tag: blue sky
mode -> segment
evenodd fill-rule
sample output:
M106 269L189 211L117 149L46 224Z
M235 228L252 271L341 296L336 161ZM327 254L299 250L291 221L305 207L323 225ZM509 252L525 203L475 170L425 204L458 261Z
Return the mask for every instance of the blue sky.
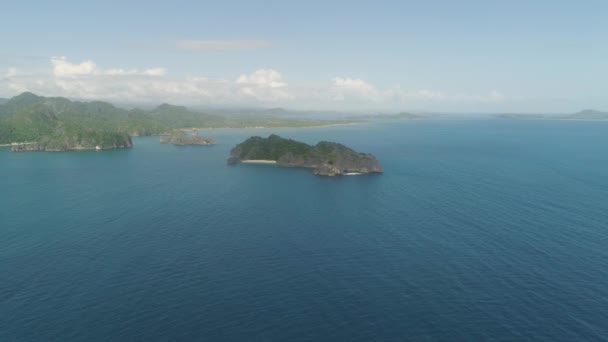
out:
M0 18L0 96L11 96L23 90L75 98L103 99L118 102L170 102L196 105L282 107L305 109L391 110L416 110L470 112L568 112L587 108L608 109L608 1L538 1L170 1L152 3L143 1L89 3L76 1L4 4Z

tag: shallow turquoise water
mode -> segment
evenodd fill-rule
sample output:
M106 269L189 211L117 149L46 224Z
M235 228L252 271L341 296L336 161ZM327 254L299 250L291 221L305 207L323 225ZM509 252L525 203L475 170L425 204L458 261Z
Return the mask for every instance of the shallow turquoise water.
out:
M220 142L215 146L180 147L159 144L157 137L136 138L132 150L55 153L0 153L0 341L147 341L188 340L227 341L317 341L486 340L600 340L608 338L608 123L586 122L484 120L378 122L378 123L310 129L213 130L206 133ZM230 147L251 135L266 135L272 133L313 143L327 138L376 155L386 169L384 175L330 178L316 177L307 170L261 165L225 165Z

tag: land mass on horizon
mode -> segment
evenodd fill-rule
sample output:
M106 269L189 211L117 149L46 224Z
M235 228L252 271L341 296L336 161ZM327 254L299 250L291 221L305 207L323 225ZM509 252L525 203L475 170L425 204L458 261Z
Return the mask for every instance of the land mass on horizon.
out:
M598 120L608 120L608 112L605 112L591 109L587 109L575 113L563 115L532 114L515 114L513 113L497 114L496 117L503 119L530 120L587 120L591 121Z
M163 104L151 110L119 108L109 103L100 101L85 102L73 101L60 97L45 97L26 92L8 100L0 106L0 145L12 145L12 151L58 151L132 147L131 136L150 136L185 128L243 128L262 127L267 128L290 127L311 127L362 122L355 120L329 120L275 117L271 116L224 116L192 111L185 107L167 104Z
M164 144L169 143L176 145L212 145L216 143L214 139L207 137L201 136L195 128L191 130L176 130L169 133L165 133L160 135L160 143Z

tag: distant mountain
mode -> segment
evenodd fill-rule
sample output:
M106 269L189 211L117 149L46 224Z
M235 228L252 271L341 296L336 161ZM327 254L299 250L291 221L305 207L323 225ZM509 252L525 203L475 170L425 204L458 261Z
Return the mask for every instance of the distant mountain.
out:
M227 117L261 117L291 118L308 119L321 119L325 120L329 119L333 120L346 118L354 114L346 112L315 110L297 110L287 109L279 107L273 108L215 108L199 107L197 110Z
M587 109L573 114L566 117L568 119L589 120L608 120L608 112L603 112L595 110Z
M33 104L40 101L44 99L45 98L34 94L30 92L25 92L12 98L7 100L7 105L9 105L13 107L25 106Z
M549 120L608 120L608 112L603 112L595 110L587 109L573 114L561 115L535 114L512 114L508 113L495 115L495 117L505 119L530 120L538 120L542 119Z
M154 113L161 113L180 112L184 112L188 111L187 107L181 106L172 105L165 103L163 103L151 111Z
M52 141L52 150L62 150L62 145L65 141L65 149L96 148L95 142L99 140L105 144L101 147L117 145L126 146L126 142L114 142L106 137L117 137L159 134L181 128L266 127L290 127L321 126L331 124L353 122L342 120L318 120L275 117L267 114L251 116L223 116L191 111L187 107L163 104L151 110L119 108L109 103L100 101L85 102L73 101L60 97L42 97L29 92L25 92L8 100L4 104L0 104L0 145L15 142L31 142ZM49 150L44 145L39 150Z
M501 114L495 115L495 117L503 119L507 119L526 120L536 120L543 119L547 118L546 115L540 114L512 114L508 113L506 114Z
M9 99L1 98L0 99L0 105L5 104L8 100Z

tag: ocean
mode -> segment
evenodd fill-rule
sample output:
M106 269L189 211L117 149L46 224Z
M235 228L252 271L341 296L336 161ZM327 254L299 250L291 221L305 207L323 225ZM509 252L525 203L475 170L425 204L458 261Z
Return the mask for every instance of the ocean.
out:
M476 340L539 341L608 340L608 122L487 120L380 121L357 125L288 129L228 129L200 131L218 141L216 146L179 146L159 144L158 137L135 137L133 150L15 153L0 147L0 341L472 341ZM311 170L282 168L274 165L226 165L230 148L251 135L273 134L313 143L322 140L336 141L360 151L374 153L386 171L380 175L321 177L312 175Z

